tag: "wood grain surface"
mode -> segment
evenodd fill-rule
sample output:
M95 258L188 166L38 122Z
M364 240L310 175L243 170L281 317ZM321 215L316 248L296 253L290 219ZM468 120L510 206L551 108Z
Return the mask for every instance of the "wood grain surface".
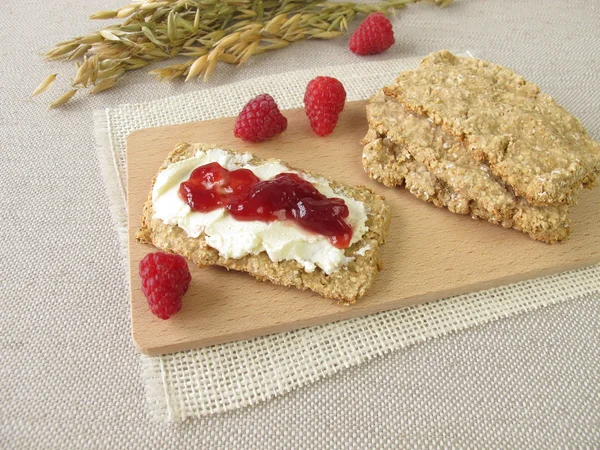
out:
M283 135L265 143L249 144L233 137L234 117L140 130L129 135L127 145L128 203L132 333L135 344L144 354L155 355L266 335L412 305L581 267L600 261L600 199L596 192L585 191L572 213L573 231L567 242L554 246L530 240L527 235L466 216L457 215L418 200L402 188L391 189L370 180L362 169L360 140L367 131L364 101L348 103L333 134L324 138L316 136L310 129L303 110L287 110L288 128ZM312 293L261 282L244 273L228 272L224 269L191 267L192 281L180 312L165 322L152 315L140 288L138 265L142 257L155 248L134 241L143 205L149 192L152 179L165 157L179 141L212 143L240 151L248 151L263 157L277 157L292 165L348 184L369 186L385 196L392 209L392 219L388 242L383 247L384 269L367 295L354 306L346 307Z

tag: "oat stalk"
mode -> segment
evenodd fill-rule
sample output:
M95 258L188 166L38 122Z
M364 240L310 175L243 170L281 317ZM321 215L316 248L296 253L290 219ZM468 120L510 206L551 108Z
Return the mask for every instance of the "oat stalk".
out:
M187 81L200 78L207 80L217 68L219 62L238 65L246 63L252 56L285 47L294 42L306 39L332 39L346 32L350 23L359 15L381 12L387 15L418 0L387 0L372 4L350 2L336 3L319 0L306 1L300 0L141 0L114 11L101 11L92 15L90 19L123 19L120 24L112 25L90 35L77 37L58 44L44 55L47 60L64 59L77 61L71 90L54 102L51 107L61 106L69 101L77 90L87 89L92 95L111 88L129 72L157 62L181 56L189 60L152 70L151 74L162 80L181 78ZM55 79L51 75L35 90L34 95L44 92ZM422 0L445 7L454 0Z

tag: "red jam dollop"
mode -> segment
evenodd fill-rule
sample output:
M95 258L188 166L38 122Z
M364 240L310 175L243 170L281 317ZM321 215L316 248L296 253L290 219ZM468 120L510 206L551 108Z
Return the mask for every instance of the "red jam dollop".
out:
M236 220L245 221L259 220L265 222L288 219L296 223L304 229L327 237L335 247L342 249L349 247L352 236L352 228L344 219L348 217L349 211L343 199L325 197L309 182L292 173L282 173L270 180L262 181L249 169L226 170L219 163L213 162L195 169L188 180L180 183L179 194L192 210L205 213L222 207L227 209Z

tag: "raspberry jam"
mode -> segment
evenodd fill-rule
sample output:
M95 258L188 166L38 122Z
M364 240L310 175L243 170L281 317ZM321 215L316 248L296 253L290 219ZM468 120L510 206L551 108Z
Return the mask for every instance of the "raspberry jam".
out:
M312 184L293 173L281 173L271 180L262 181L247 169L228 170L215 162L194 169L188 180L181 183L178 193L194 212L208 212L223 207L227 209L236 220L249 221L257 220L267 222L287 219L296 223L304 229L327 237L335 247L342 249L349 247L352 236L352 227L344 220L349 214L348 207L342 199L325 197Z

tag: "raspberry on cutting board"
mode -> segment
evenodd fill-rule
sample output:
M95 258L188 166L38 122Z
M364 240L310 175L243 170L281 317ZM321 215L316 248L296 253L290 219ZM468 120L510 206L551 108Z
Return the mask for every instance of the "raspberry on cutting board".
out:
M287 126L287 118L283 116L272 96L268 94L261 94L248 102L244 107L237 118L234 128L234 136L250 142L260 142L271 138L286 130Z
M160 318L165 320L169 318L180 310L182 305L182 298L189 286L191 279L191 275L186 261L182 256L160 252L147 254L140 262L139 267L139 273L142 283L142 291L146 297L150 308L153 314Z
M359 55L369 55L382 53L394 44L395 40L391 22L382 13L378 12L369 15L358 27L352 35L349 42L349 47L352 52Z
M345 106L346 92L342 83L335 78L323 76L319 76L309 82L307 86L304 98L305 110L310 122L311 127L315 133L321 136L325 136L331 134L334 130L337 124L339 115Z

